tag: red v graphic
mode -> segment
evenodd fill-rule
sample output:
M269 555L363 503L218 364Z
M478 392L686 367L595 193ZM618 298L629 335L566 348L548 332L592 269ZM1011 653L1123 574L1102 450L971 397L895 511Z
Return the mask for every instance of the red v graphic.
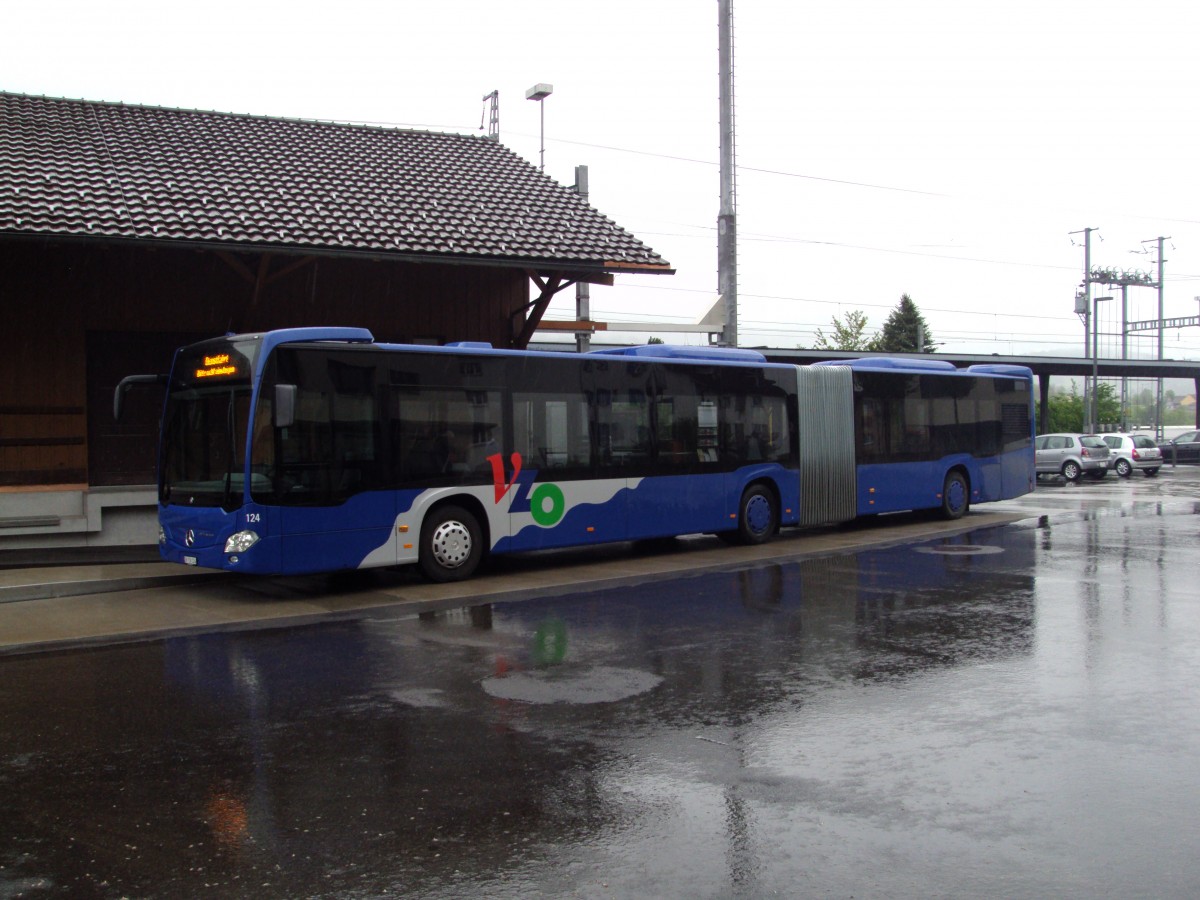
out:
M513 469L512 480L505 481L502 458L501 454L494 454L486 458L492 467L495 496L495 503L498 504L515 483L522 467L522 459L520 453L514 452L511 456L511 462Z

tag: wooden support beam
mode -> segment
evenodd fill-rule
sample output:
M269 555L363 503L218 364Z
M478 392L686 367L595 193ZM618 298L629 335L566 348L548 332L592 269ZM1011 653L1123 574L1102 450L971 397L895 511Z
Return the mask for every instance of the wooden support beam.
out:
M560 290L574 282L564 282L561 275L555 274L550 276L544 281L531 275L542 290L539 296L528 308L528 312L520 330L514 338L514 345L518 350L527 347L554 295Z
M265 283L271 284L304 267L316 263L317 256L307 256L299 259L271 274Z
M255 282L255 275L251 269L245 265L242 261L232 254L226 251L216 251L216 256L224 262L249 284L253 285Z
M236 256L226 251L216 251L216 256L224 262L249 284L257 285L262 277L263 262L268 260L269 255L265 253L260 261L259 273L257 274ZM312 256L306 256L296 260L271 274L261 283L265 285L270 284L288 275L297 270L315 262L318 257Z
M543 320L537 326L536 331L575 332L589 332L606 331L609 323L587 320L573 320L569 321L555 320Z
M252 299L251 306L255 306L259 299L262 288L267 282L267 278L271 263L271 257L267 254L263 254L259 261L259 266L254 285L254 291Z

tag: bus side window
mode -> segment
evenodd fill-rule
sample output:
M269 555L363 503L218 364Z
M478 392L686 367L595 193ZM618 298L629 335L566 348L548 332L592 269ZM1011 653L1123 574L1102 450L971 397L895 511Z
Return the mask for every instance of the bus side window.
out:
M584 386L588 399L588 409L594 433L595 465L605 474L618 477L648 473L653 452L651 432L651 367L645 363L625 360L599 360L588 369Z
M513 392L513 449L520 454L525 465L541 470L576 470L582 472L590 469L591 457L587 400L581 396L536 392Z
M389 411L389 432L395 458L392 465L396 484L405 486L426 483L482 483L493 478L488 456L500 453L503 415L502 396L498 390L459 386L420 386L395 378L389 387L390 397L384 405Z
M655 381L655 430L657 468L668 472L705 471L721 462L723 434L721 428L725 410L720 409L719 380L711 369L670 365L664 365L657 371Z
M857 455L860 462L873 462L886 458L888 450L886 422L885 401L878 398L863 396L857 406L858 419L857 440Z

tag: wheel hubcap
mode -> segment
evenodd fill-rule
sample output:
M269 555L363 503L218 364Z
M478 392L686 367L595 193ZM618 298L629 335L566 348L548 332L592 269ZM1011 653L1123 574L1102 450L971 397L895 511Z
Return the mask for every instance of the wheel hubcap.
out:
M438 526L432 535L431 547L434 558L439 564L447 568L456 568L466 562L472 551L472 540L469 530L459 521L448 521Z
M772 518L770 502L764 497L756 494L748 503L746 509L746 520L750 530L756 534L762 534L770 527Z
M948 487L947 496L948 504L951 510L957 511L963 508L965 496L965 487L961 481L953 480Z

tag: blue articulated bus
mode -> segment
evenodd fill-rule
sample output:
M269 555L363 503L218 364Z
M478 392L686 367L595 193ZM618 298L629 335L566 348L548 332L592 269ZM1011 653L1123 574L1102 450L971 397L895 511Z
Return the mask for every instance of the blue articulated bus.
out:
M483 343L425 346L376 343L368 330L351 328L301 328L222 337L179 349L170 376L131 376L118 386L114 409L132 383L154 380L166 385L159 455L159 540L163 558L190 565L266 574L306 573L415 563L436 582L468 578L487 555L707 532L744 544L767 541L780 527L827 524L884 512L930 508L957 519L974 503L1019 496L1034 486L1032 374L1019 366L977 366L962 370L934 361L867 359L805 367L769 363L760 353L743 349L652 345L575 354L492 349Z

